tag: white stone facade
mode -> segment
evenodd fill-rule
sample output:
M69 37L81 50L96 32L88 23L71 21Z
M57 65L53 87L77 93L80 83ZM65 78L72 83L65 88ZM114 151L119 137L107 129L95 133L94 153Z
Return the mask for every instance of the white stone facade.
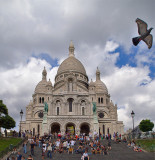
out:
M59 68L55 77L55 83L56 84L52 85L51 81L46 79L47 73L45 67L42 73L42 80L38 84L35 89L33 96L32 94L33 99L26 108L26 121L21 121L21 127L23 131L28 130L32 130L33 135L42 135L45 133L43 132L50 133L62 131L60 132L63 134L68 131L68 127L73 126L75 135L80 133L80 132L88 134L89 132L94 133L93 112L93 107L92 102L96 102L98 119L98 124L99 128L97 132L103 134L118 132L124 135L124 127L122 121L118 121L117 114L117 106L113 104L110 98L110 94L108 94L108 90L106 86L100 79L100 72L97 68L96 75L96 81L88 83L88 77L86 73L85 68L79 60L75 58L74 51L74 46L71 41L69 48L69 57L63 61ZM47 102L48 106L47 121L43 126L43 120L44 102Z

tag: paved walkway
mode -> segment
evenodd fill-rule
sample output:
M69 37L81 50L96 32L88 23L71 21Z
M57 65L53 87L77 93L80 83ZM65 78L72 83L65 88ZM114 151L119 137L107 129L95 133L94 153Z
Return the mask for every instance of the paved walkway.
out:
M138 153L133 151L133 149L127 147L127 144L122 143L116 144L116 143L112 141L112 149L113 150L109 151L109 155L105 155L101 154L93 155L90 153L90 147L88 147L89 149L89 154L90 160L125 160L155 160L155 153L143 152L138 152ZM63 154L57 153L52 153L52 160L79 160L81 159L81 155L76 153L68 155L67 153L61 153ZM33 155L34 160L41 160L42 158L41 154L42 154L41 150L42 149L37 146L38 147L35 147L34 157ZM30 151L29 146L28 144L27 149L28 150L27 154L24 154L22 148L20 151L22 155L26 158L31 154ZM107 142L108 141L104 140L100 142L105 145L106 144L107 146ZM48 160L47 156L45 156L45 160ZM77 148L77 145L76 144L75 149ZM16 155L13 156L16 157Z

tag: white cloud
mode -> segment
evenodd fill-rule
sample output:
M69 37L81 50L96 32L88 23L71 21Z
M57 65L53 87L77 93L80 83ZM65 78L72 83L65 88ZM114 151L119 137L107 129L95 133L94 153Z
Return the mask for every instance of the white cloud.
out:
M138 125L141 120L144 119L151 119L155 124L155 120L154 116L155 112L154 110L155 102L154 100L155 94L154 90L155 80L151 80L149 76L148 77L149 71L148 67L138 67L122 66L124 67L120 68L115 67L115 72L112 73L112 74L102 78L105 83L107 86L112 99L114 103L116 103L120 109L118 111L118 119L124 121L125 127L125 129L130 128L128 127L132 128L132 124L130 114L133 109L135 113L135 125ZM146 82L147 81L146 85L139 85L145 81Z
M108 52L112 52L116 50L119 46L118 44L112 41L108 41L106 42L105 51Z
M102 49L108 40L113 40L124 47L129 51L132 45L131 37L138 35L137 28L135 21L137 17L141 18L149 24L149 27L155 26L154 16L154 8L155 6L154 1L148 1L142 0L140 4L134 1L135 0L127 1L118 0L117 2L113 0L108 1L104 0L86 0L84 4L83 1L79 0L70 1L66 0L62 1L49 0L45 1L37 0L14 0L10 1L6 0L0 2L0 45L1 43L0 52L1 56L0 61L0 66L12 68L18 63L27 59L34 53L38 54L42 53L49 53L52 58L60 58L64 57L65 51L71 39L75 41L75 46L77 47L77 51L81 50L82 44L86 44L89 48L94 47L97 45ZM110 48L114 47L114 43ZM155 33L153 29L152 34ZM80 55L84 54L79 52Z
M42 80L42 71L45 65L48 75L47 73L47 78L50 78L53 84L54 82L54 78L57 72L57 67L54 67L50 70L51 67L53 67L49 64L44 60L42 60L34 58L30 58L28 63L24 65L22 64L21 63L18 67L4 71L0 71L1 79L2 80L0 84L1 91L0 94L1 99L3 99L3 103L7 105L9 112L9 113L16 121L18 126L18 122L20 118L20 117L19 113L21 109L23 109L25 115L26 104L27 106L29 102L32 98L32 95L37 84L38 82Z

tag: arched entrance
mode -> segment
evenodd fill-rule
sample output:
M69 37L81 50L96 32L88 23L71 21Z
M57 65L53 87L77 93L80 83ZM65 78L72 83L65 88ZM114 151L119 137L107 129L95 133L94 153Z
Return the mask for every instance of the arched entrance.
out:
M82 123L80 127L80 132L81 134L85 133L85 135L89 135L90 129L90 128L88 123Z
M67 123L66 126L66 133L71 135L75 135L75 124L73 123Z
M60 131L60 124L58 123L53 123L51 126L51 131L52 135L54 133L59 133Z
M105 125L103 125L103 133L105 136Z

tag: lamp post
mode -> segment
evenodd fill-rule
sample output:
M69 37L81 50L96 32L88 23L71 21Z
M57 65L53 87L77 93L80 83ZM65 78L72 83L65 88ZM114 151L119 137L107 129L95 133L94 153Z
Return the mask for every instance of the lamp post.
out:
M20 114L21 118L20 125L20 134L21 132L21 124L23 113L22 109L21 108Z
M134 118L135 114L133 110L132 109L131 115L133 122L133 132L132 135L134 139Z

